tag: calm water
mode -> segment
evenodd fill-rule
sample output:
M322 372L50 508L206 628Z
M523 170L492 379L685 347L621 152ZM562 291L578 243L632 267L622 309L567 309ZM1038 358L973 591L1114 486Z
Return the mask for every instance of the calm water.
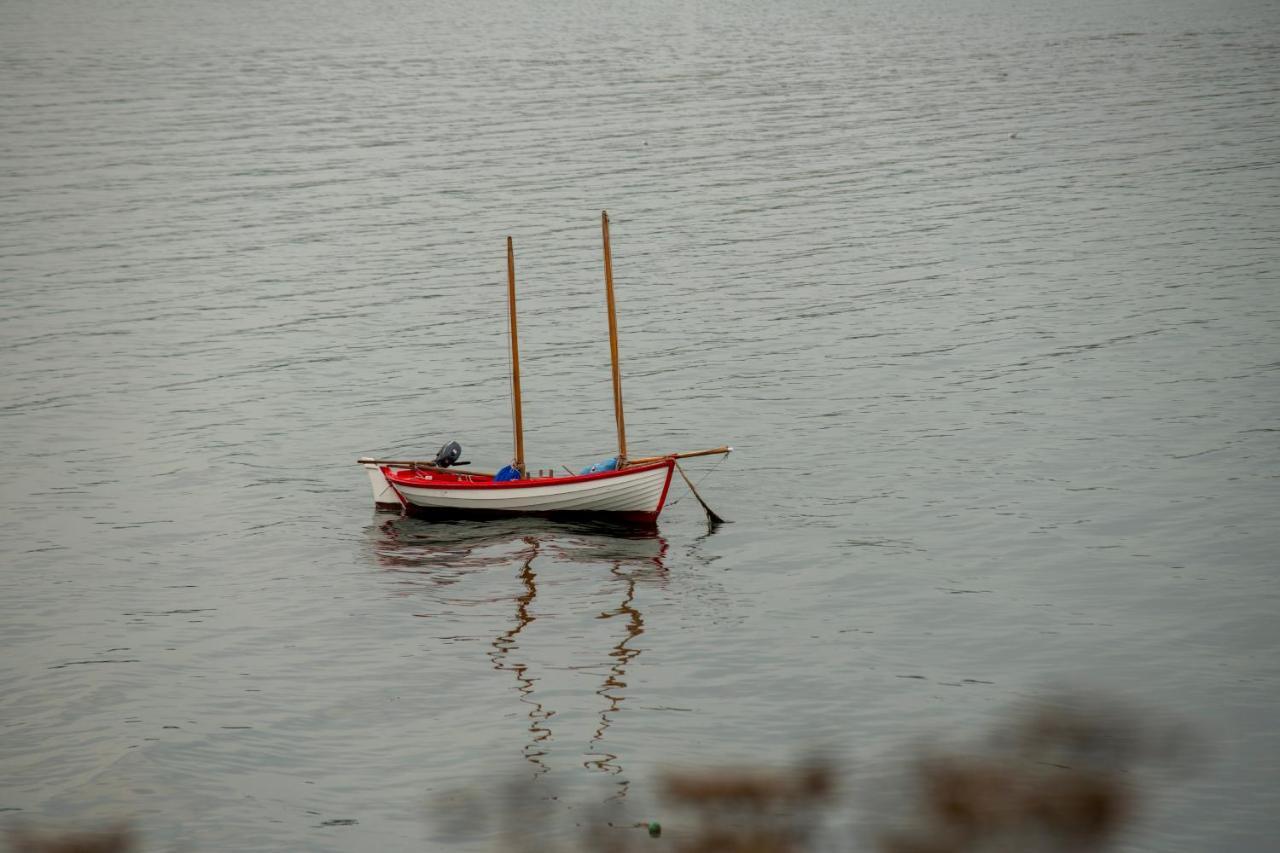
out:
M774 762L822 748L874 767L926 736L980 733L1006 706L1067 681L1108 689L1197 729L1209 748L1195 777L1166 787L1127 844L1132 851L1272 850L1280 776L1277 536L1280 166L1280 12L1274 3L1046 3L512 4L481 11L466 4L82 2L0 4L0 433L6 472L0 500L0 819L73 826L130 816L154 849L406 850L441 841L447 828L424 805L457 788L528 782L562 823L611 798L650 818L655 771L672 763ZM710 536L693 500L680 499L649 538L546 525L429 525L373 513L357 454L427 454L457 438L477 465L499 466L509 455L503 237L514 234L520 279L526 439L531 465L579 467L608 454L613 440L598 231L599 209L610 209L632 453L733 444L741 450L704 480L704 495L731 523Z

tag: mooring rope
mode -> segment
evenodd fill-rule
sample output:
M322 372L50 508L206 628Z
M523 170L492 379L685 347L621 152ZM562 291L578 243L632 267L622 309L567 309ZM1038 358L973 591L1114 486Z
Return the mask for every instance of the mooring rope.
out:
M694 487L700 486L714 471L721 464L728 458L729 454L722 454L720 459L708 469L704 473L694 484ZM683 494L665 505L670 507L675 505L687 495ZM692 492L687 493L692 495Z

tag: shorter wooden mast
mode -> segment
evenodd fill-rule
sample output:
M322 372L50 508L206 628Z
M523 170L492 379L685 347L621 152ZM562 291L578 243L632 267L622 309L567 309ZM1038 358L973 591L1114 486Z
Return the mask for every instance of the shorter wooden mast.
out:
M625 467L627 460L626 440L619 363L618 336L612 274L611 252L609 234L609 220L606 211L602 211L602 226L603 248L612 371L612 377L618 438L618 469Z
M513 465L523 476L525 472L519 363L518 339L516 309L514 252L512 238L507 236L508 296L511 359L512 407L515 458Z

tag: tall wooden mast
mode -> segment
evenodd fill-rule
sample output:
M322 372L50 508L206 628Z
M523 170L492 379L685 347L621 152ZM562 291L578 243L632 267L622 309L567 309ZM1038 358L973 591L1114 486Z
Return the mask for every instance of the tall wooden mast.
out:
M618 467L623 468L626 463L626 442L621 382L619 366L618 337L612 273L612 269L609 233L609 220L606 212L602 210L602 228L604 263L612 371L612 376L618 439Z
M512 238L507 236L508 293L511 357L512 407L515 459L513 465L523 475L525 471L522 418L518 342L515 287L515 264Z

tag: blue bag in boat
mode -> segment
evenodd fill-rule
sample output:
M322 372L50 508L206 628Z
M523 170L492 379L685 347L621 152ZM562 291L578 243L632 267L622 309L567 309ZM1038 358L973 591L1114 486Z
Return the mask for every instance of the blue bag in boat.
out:
M599 462L595 463L583 469L580 473L583 475L603 472L616 470L619 461L615 457Z
M508 465L499 470L494 477L494 482L505 482L518 480L522 479L520 473L514 466Z

